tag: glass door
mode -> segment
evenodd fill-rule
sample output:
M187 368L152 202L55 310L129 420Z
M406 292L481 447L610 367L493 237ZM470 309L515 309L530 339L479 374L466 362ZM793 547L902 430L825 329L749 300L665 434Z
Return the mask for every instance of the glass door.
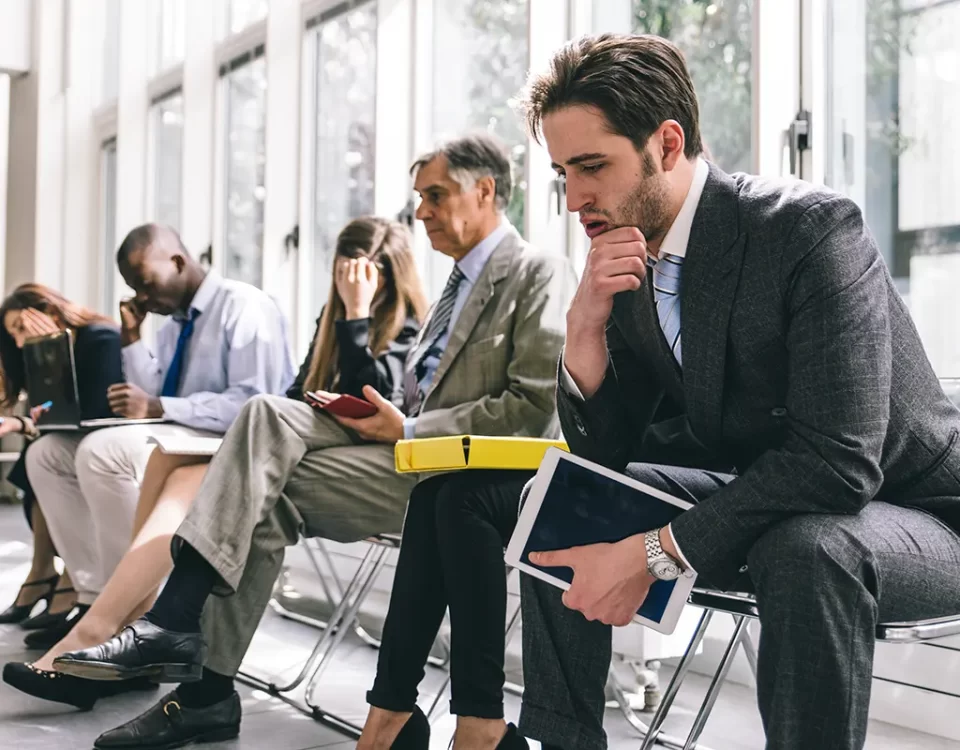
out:
M933 366L941 377L960 375L960 305L955 304L960 281L960 146L953 128L960 127L960 0L846 0L827 4L823 40L823 138L813 141L826 183L857 201L916 323Z

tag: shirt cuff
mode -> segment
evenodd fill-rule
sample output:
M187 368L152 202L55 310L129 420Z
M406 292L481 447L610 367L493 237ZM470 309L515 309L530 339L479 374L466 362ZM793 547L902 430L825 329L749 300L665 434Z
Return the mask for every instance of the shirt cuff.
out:
M184 425L193 413L193 405L187 398L177 397L160 397L160 401L163 411L163 419Z
M416 417L406 417L403 422L403 431L404 439L407 440L415 439L415 430L417 419Z
M561 384L564 389L569 395L573 396L581 401L586 401L582 394L582 393L565 366L565 362L562 355L561 360Z
M696 572L683 554L682 550L680 548L672 531L671 525L668 524L665 528L668 535L679 558L679 561L684 569L685 572L690 572L694 573Z

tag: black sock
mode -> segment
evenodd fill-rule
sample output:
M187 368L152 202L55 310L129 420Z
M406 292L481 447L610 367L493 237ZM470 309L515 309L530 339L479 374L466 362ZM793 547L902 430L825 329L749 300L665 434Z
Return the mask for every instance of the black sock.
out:
M176 690L180 702L183 707L197 709L207 708L228 699L234 693L234 682L232 677L221 674L204 667L201 680L196 682L184 683L178 686Z
M146 615L146 619L159 627L176 632L195 633L201 632L200 619L204 605L219 576L212 566L190 545L183 543L172 572L166 584L152 608Z

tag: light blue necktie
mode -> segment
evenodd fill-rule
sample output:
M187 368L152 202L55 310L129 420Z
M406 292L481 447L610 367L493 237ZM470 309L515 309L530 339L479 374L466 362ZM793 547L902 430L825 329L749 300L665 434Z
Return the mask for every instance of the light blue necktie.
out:
M683 257L663 253L653 266L653 278L654 296L659 322L668 344L678 363L682 366L681 341L681 307L679 295L682 271Z

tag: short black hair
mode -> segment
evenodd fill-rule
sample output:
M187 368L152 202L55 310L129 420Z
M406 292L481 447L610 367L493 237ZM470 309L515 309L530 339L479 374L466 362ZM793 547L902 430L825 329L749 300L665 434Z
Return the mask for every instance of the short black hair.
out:
M168 232L172 234L176 241L181 252L188 257L190 257L178 233L171 228L154 223L149 223L138 226L129 232L119 247L117 254L117 265L129 264L129 258L133 253L141 251L153 244L162 233Z
M424 166L439 156L444 156L447 160L449 175L464 188L469 188L465 183L468 179L474 181L487 176L493 177L495 184L495 204L499 210L505 210L509 203L513 185L510 159L506 148L502 141L488 132L476 132L443 143L431 151L420 156L411 166L410 173L414 176Z

